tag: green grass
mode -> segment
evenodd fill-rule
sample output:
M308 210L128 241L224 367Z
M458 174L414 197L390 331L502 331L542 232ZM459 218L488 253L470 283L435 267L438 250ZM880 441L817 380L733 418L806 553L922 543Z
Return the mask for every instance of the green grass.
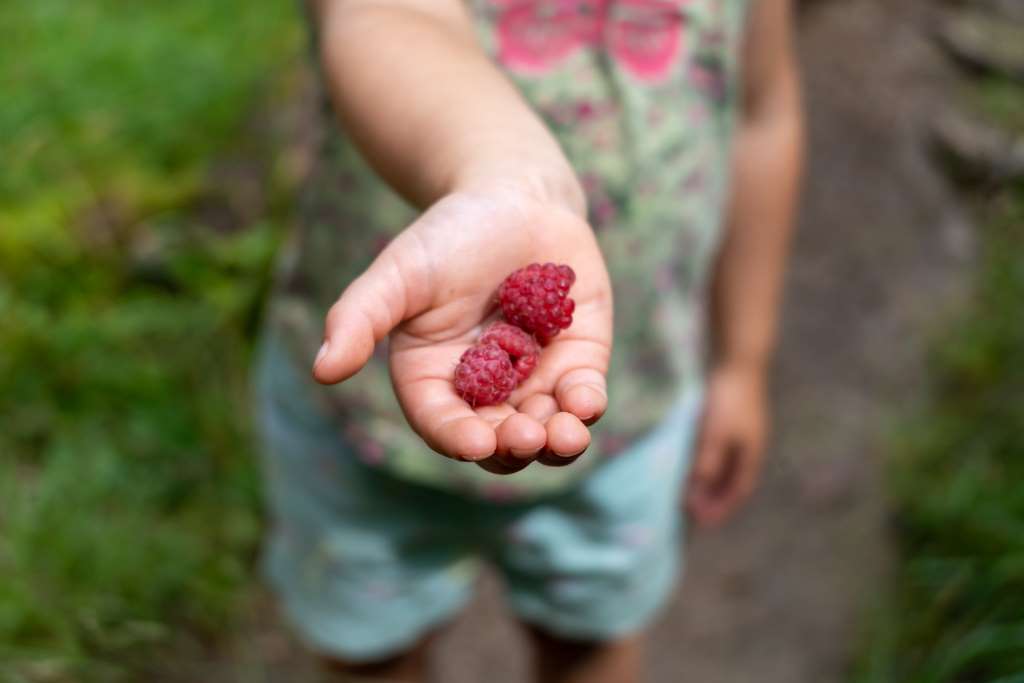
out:
M986 199L979 211L983 222L982 253L973 300L936 341L932 362L933 392L925 407L901 430L891 474L891 494L896 510L900 563L891 602L874 630L868 649L854 678L861 683L1024 683L1024 382L1024 182ZM983 106L999 111L1024 110L1024 91L1019 86L983 84Z
M292 1L195 0L155 3L121 0L18 0L0 4L0 82L4 93L0 116L0 342L0 681L112 681L129 677L140 652L167 639L178 624L211 630L230 617L235 599L247 580L259 524L257 480L247 422L247 364L261 301L288 198L286 183L274 166L274 137L250 126L253 108L285 94L302 37ZM231 205L222 181L210 172L211 159L244 158L256 171L267 199L243 225L226 228L209 219L204 205Z

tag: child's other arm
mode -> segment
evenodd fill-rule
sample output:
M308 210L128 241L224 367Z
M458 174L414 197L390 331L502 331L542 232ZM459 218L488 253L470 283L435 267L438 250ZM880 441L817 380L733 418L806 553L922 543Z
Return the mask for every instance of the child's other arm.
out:
M423 209L452 191L486 189L516 177L517 191L529 191L543 201L559 202L581 215L584 201L578 182L553 137L479 46L471 19L461 0L311 0L321 30L321 56L335 107L345 127L378 173L405 197Z
M802 167L803 123L798 74L791 44L792 0L757 0L752 8L743 58L744 82L742 111L734 149L732 195L726 233L714 276L712 311L714 354L701 437L689 495L690 509L700 523L713 524L722 520L752 492L757 481L766 429L765 374L775 346L780 293Z

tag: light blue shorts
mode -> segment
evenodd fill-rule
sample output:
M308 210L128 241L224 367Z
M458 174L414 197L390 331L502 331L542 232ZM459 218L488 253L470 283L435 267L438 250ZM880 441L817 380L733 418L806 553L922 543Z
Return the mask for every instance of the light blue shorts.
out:
M481 561L491 562L503 576L510 606L521 619L562 637L601 641L635 632L646 626L671 594L679 566L683 518L679 503L701 401L696 391L679 403L662 426L622 454L608 460L572 488L560 494L524 504L491 503L402 481L359 461L338 436L338 430L304 398L306 380L293 369L285 355L268 346L261 356L258 371L259 420L265 439L265 467L272 522L264 560L269 578L297 632L315 649L354 661L375 659L399 652L457 613L470 597ZM441 457L425 449L424 457Z

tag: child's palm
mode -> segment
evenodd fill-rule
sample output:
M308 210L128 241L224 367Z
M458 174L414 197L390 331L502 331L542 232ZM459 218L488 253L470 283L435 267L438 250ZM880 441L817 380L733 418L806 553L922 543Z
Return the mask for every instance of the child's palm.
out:
M538 456L548 463L567 462L590 443L585 424L599 417L606 405L605 379L612 338L612 296L604 262L588 225L569 211L532 202L508 202L492 197L455 195L442 200L392 242L364 274L347 288L328 316L325 336L329 343L313 371L318 381L329 383L340 381L359 371L369 357L375 342L391 333L390 362L394 390L412 428L434 449L449 456L478 461L492 471L515 471ZM462 352L473 343L494 310L495 290L508 273L529 263L550 261L570 264L578 276L570 295L577 301L573 324L544 348L536 372L503 405L473 409L455 394L451 376Z

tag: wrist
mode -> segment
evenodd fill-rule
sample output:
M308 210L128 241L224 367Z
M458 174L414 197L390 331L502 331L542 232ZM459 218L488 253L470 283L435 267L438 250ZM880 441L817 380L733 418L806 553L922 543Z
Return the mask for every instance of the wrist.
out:
M762 387L766 386L770 363L770 358L767 353L762 355L724 356L715 359L711 368L711 375L733 377L748 382L752 382Z
M454 177L450 185L450 193L458 193L497 196L527 201L536 204L564 209L581 218L586 216L586 202L582 186L566 160L535 160L513 159L497 163L484 163L466 168Z

